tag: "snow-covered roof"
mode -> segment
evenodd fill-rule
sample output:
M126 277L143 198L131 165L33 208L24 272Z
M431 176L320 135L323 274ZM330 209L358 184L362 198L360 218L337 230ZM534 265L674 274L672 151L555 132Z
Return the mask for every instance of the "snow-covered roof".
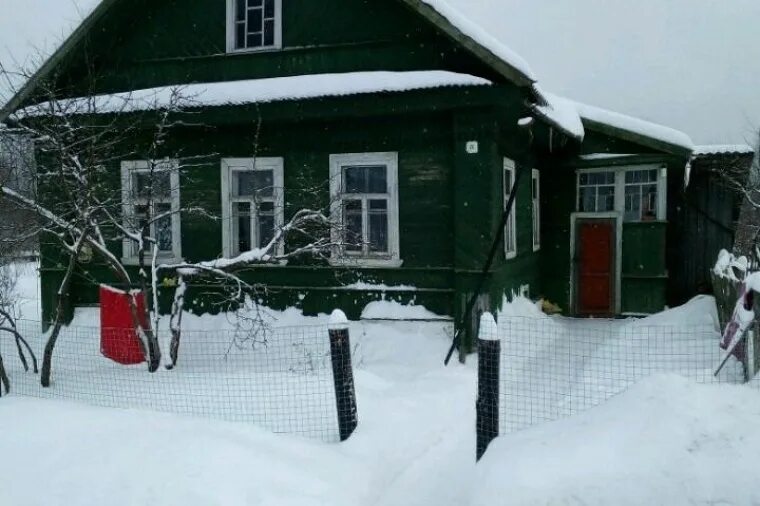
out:
M284 77L159 87L93 97L74 98L30 107L17 112L19 117L44 114L78 114L132 112L180 106L185 108L251 104L325 97L331 97L386 92L400 92L414 90L450 87L483 86L492 85L490 81L479 77L445 71L417 71L399 72L372 71L347 73L304 75Z
M543 91L538 85L534 85L534 88L540 97L546 101L546 104L539 104L534 107L536 113L543 118L579 141L583 140L585 136L585 129L575 103L563 97Z
M542 90L538 85L534 85L537 94L545 99L546 104L538 104L533 108L537 114L578 140L583 140L585 133L584 123L592 123L604 125L613 129L629 133L689 151L695 150L694 143L688 135L680 131L644 120L571 100Z
M452 6L444 0L420 0L425 4L431 7L462 33L490 52L504 62L508 64L532 81L537 81L537 78L528 64L523 58L478 25L469 19L460 11Z
M706 145L696 146L694 152L694 156L726 155L745 155L754 154L755 150L747 144L727 145L717 145Z

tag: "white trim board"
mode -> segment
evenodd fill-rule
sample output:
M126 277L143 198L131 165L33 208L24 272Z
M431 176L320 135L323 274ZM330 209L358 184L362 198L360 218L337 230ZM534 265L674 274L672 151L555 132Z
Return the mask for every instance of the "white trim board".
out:
M342 168L346 166L362 166L383 165L387 167L387 181L388 193L384 195L389 199L388 212L388 254L364 256L344 254L341 247L334 247L331 254L330 264L341 266L351 266L373 268L396 268L402 265L400 249L399 210L398 167L398 152L376 152L372 153L355 153L331 154L329 158L330 176L330 193L331 197L330 210L333 221L342 224ZM334 245L341 244L342 240L341 230L334 226L331 231L331 239Z

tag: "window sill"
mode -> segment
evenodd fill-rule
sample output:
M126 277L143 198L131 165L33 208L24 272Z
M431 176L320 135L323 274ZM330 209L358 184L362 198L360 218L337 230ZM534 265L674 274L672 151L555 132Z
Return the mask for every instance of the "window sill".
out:
M337 267L349 267L372 268L400 268L403 264L403 260L399 259L366 258L350 258L334 258L329 261L330 265Z
M517 256L517 252L515 251L516 252L511 252L505 253L505 259L508 260L512 260L516 258Z
M176 264L183 263L185 259L173 257L163 257L159 256L156 261L160 264ZM139 259L136 257L122 257L121 260L122 264L126 266L139 266ZM144 262L145 266L150 266L152 263L152 256L147 255Z
M270 46L254 48L242 48L238 49L232 48L228 48L226 53L229 55L243 54L258 53L263 53L281 51L283 46L277 45L275 46Z

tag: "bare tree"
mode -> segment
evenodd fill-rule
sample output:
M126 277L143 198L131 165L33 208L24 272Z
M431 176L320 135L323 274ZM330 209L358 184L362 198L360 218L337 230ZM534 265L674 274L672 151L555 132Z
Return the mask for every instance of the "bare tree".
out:
M230 259L210 259L198 262L169 262L160 255L162 230L174 215L200 215L208 219L219 220L204 209L183 201L181 207L161 205L160 199L165 192L171 192L187 169L206 163L214 154L187 156L179 150L170 151L168 140L178 128L204 127L193 123L193 108L199 104L181 88L168 88L149 95L122 94L107 96L88 95L77 99L67 98L48 82L39 83L39 102L14 113L11 118L13 126L35 144L37 184L32 195L25 195L0 181L0 200L35 215L41 235L58 245L61 253L59 263L66 266L56 297L56 308L42 358L41 384L46 387L50 385L53 353L65 321L66 307L74 276L81 272L81 258L91 256L108 268L123 288L137 286L152 304L155 320L151 322L149 305L145 303L142 315L135 293L128 291L127 299L132 322L151 373L159 368L162 353L158 335L158 296L160 279L176 279L175 295L170 318L170 339L163 346L169 368L176 366L181 336L181 324L188 283L200 279L211 279L229 289L229 301L239 303L248 295L259 292L266 287L250 285L240 276L241 271L255 265L280 263L301 255L323 256L334 246L330 240L331 220L323 209L299 209L277 230L267 245ZM113 168L125 160L143 160L144 169L130 192L114 181ZM118 242L129 248L137 259L137 278L133 279L121 256L112 251ZM253 158L257 153L261 124L255 124ZM284 249L282 243L297 235L294 248ZM147 137L149 142L136 147L133 141L136 136Z

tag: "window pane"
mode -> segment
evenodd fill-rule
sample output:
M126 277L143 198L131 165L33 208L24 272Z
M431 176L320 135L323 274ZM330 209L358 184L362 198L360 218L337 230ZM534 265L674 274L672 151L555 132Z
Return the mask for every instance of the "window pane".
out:
M369 219L369 244L371 252L388 252L388 204L386 200L370 200Z
M588 180L589 178L587 173L581 173L579 177L579 184L584 185L588 184Z
M265 18L274 18L275 16L275 0L264 0L264 14Z
M248 34L246 41L246 47L251 48L260 47L262 44L262 35L263 34L259 33Z
M252 249L251 231L251 203L236 203L233 208L233 225L235 229L237 237L235 243L237 249L236 253L241 253L249 251Z
M640 221L641 194L641 187L637 185L626 187L625 204L625 221Z
M270 46L274 45L274 20L266 20L264 23L264 33L263 42L264 46Z
M236 21L245 21L246 4L246 0L236 0Z
M246 42L245 22L241 22L236 24L236 30L235 47L238 49L245 48Z
M364 167L344 167L344 179L343 184L344 192L354 194L363 193L367 193L366 176L366 172Z
M507 224L505 228L505 232L506 248L507 252L515 252L515 240L513 226L513 221L511 218L507 220Z
M262 0L248 0L248 7L251 8L257 7L261 7L262 3Z
M275 225L274 216L270 214L260 214L258 218L259 227L258 230L258 237L259 243L258 247L262 248L268 245L274 237L275 229Z
M383 194L387 192L387 168L384 166L375 166L373 167L367 167L368 177L368 187L369 193Z
M245 197L271 197L274 193L274 174L272 170L250 171L240 171L236 173L236 190L234 187L233 192L236 196Z
M596 212L606 212L613 211L615 202L614 203L615 188L611 186L604 186L598 188L598 194Z
M133 186L133 195L142 198L163 198L170 197L171 191L170 173L165 171L159 172L141 172L133 174L132 184Z
M507 199L510 196L512 188L513 183L512 178L512 172L510 171L504 171L504 185L505 195ZM505 201L506 204L506 199Z
M344 202L344 224L345 230L344 239L346 251L357 252L361 252L363 248L363 221L362 210L363 208L361 200L348 200Z
M657 186L651 184L643 187L642 196L642 220L650 221L657 219Z
M260 9L250 9L248 12L248 30L249 34L254 33L261 32L262 28L263 18L263 11Z
M594 212L596 209L596 189L593 187L584 187L580 188L579 203L579 211L584 212Z
M383 166L367 166L363 167L344 167L344 192L354 194L365 194L369 193L380 194L384 194L388 192L387 183L387 167Z
M155 239L157 243L159 251L166 252L170 252L173 250L172 231L172 216L171 214L156 220L153 225L154 229ZM160 204L155 207L156 211L156 216L160 216L171 211L171 204Z

